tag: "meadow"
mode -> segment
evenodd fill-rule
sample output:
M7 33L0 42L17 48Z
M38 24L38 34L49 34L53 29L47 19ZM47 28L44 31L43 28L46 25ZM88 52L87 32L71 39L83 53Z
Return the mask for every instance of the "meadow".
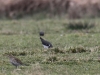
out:
M78 19L72 20L64 18L58 18L54 17L56 18L44 18L36 19L32 18L14 19L13 20L9 19L1 19L0 22L0 67L0 75L100 75L100 30L100 18L86 19ZM9 59L4 55L7 53L9 53L20 59L24 63L28 65L26 66L20 66L20 69L22 70L17 70L9 61ZM40 37L39 34L40 31L44 31L45 33L46 34L42 37L48 40L53 44L53 48L47 50L43 48L43 47L39 38ZM83 27L77 26L79 25L83 25Z

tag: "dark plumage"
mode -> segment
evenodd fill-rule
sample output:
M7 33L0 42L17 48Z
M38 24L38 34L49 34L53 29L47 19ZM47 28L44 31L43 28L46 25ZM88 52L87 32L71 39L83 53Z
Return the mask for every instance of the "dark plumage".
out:
M42 32L39 32L40 36L44 36L44 32L40 31Z
M17 69L18 66L23 65L23 64L20 59L17 58L10 54L7 55L12 65L14 65Z
M52 44L48 41L47 41L40 37L42 44L44 47L44 48L48 48L46 49L53 47Z

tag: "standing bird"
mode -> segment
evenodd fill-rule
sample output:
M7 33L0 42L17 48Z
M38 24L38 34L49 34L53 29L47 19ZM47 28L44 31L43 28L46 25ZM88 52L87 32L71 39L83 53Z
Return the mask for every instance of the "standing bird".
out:
M7 54L7 55L9 59L11 64L15 66L17 68L19 67L17 66L23 65L23 64L20 59L17 58L10 54Z
M52 48L53 47L51 43L47 41L40 37L40 39L44 48L49 49L47 48Z

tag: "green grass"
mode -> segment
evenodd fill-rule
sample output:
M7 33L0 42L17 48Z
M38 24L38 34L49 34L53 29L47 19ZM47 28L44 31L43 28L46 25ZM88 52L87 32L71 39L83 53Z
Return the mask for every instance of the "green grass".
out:
M46 18L48 19L37 20L30 18L32 19L28 19L10 20L0 20L0 64L0 75L44 75L99 75L100 73L100 64L99 60L100 60L98 56L100 56L100 33L100 20L99 18L93 19L89 19L71 20L65 19L61 18L61 19L56 18L52 19ZM9 62L8 58L5 56L3 55L6 53L10 53L17 57L17 58L21 59L23 63L30 65L28 66L20 66L21 70L16 70L16 68L12 65ZM84 22L92 23L95 25L91 28L85 29L71 29L66 26L71 22L72 23L77 22L81 22L79 21ZM41 42L39 38L39 31L44 31L45 33L45 34L44 38L48 40L53 44L54 48L50 49L47 51L45 51L45 50L41 44ZM85 50L85 52L78 52L79 48L81 50ZM76 50L76 53L73 53L72 50Z

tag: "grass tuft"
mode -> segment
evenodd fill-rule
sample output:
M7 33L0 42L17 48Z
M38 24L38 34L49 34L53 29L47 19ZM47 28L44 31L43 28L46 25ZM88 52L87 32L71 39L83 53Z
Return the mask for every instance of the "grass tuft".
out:
M54 48L50 50L55 54L61 53L61 54L65 53L65 51L57 47L58 48Z
M81 53L89 51L90 50L85 49L87 48L81 47L70 47L68 51L68 52L73 53Z
M80 22L82 21L78 22L70 22L67 24L67 28L74 30L89 29L92 28L96 25L94 23L84 22Z
M58 60L57 56L49 56L46 60L45 62L48 63L53 63L57 61L58 61Z
M12 54L14 56L24 56L28 55L28 53L24 51L17 52L13 51L10 52L4 53L6 54Z

